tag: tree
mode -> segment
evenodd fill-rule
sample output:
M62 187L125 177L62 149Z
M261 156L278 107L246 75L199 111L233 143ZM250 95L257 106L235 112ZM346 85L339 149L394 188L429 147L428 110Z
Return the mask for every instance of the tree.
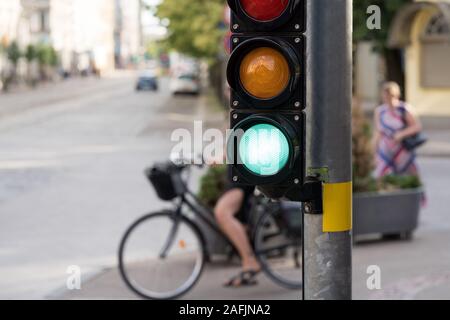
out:
M49 77L48 74L49 72L48 67L56 67L58 64L58 56L54 48L48 45L43 44L39 44L41 45L38 45L36 50L37 60L39 64L40 74L41 74L41 78L45 80Z
M17 76L17 69L18 63L21 57L22 57L22 53L16 41L14 41L7 47L6 51L8 60L12 63L12 68L11 81L15 81Z
M33 86L35 86L36 85L35 80L32 75L32 65L34 60L36 60L38 53L35 46L31 44L29 44L26 48L25 53L24 55L27 61L27 79L29 83Z
M404 77L404 72L402 66L402 52L397 49L391 49L387 47L387 41L392 22L398 10L407 4L412 2L412 0L354 0L354 40L355 42L367 40L374 42L374 49L382 55L385 61L386 67L386 81L395 81L400 84L403 89L404 87L405 80ZM377 5L381 10L381 29L370 30L367 26L367 20L370 16L367 12L368 6Z
M35 46L31 44L29 44L26 49L25 53L25 57L28 63L30 63L37 58L37 51Z
M17 66L18 62L22 55L22 53L17 43L18 42L13 41L8 47L7 50L7 56L9 60L13 65L13 66Z
M50 66L55 67L58 63L58 57L56 52L52 46L42 44L37 47L37 58L41 66Z
M16 41L12 41L10 45L6 47L6 55L12 66L11 71L12 72L8 73L2 72L1 80L2 82L2 86L4 91L8 91L9 86L17 80L17 70L19 61L22 56L22 53L19 46Z
M168 48L176 50L181 53L200 58L215 58L221 48L221 39L224 33L224 27L220 27L223 19L225 4L225 0L191 0L187 1L173 0L164 0L156 9L156 14L162 21L167 23L169 35L165 42Z

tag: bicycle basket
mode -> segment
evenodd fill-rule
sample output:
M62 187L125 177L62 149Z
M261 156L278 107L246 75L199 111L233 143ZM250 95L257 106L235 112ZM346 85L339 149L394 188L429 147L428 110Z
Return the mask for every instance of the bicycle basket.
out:
M146 170L145 173L147 177L153 186L159 198L164 201L169 201L174 199L182 195L185 191L185 185L182 179L181 174L181 170L174 165L170 163L166 163L162 164L158 164Z

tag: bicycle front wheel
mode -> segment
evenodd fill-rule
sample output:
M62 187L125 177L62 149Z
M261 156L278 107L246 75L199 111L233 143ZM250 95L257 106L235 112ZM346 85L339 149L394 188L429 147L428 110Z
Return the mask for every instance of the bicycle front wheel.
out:
M266 275L274 282L286 288L294 290L302 290L302 242L301 231L289 229L284 222L283 217L280 211L267 211L262 215L258 221L254 231L254 240L255 254L259 261Z
M140 296L147 299L174 299L188 292L197 282L202 272L205 261L205 248L203 239L196 225L186 218L169 211L146 215L131 225L122 238L119 249L119 270L124 281L131 290Z

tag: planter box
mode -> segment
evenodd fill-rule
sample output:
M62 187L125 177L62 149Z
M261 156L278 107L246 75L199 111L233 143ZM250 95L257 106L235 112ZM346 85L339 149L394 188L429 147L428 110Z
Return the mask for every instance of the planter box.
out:
M353 202L353 232L355 236L371 234L380 234L386 237L411 238L413 233L418 227L419 216L423 191L422 189L411 189L411 190L377 193L367 193L355 194Z

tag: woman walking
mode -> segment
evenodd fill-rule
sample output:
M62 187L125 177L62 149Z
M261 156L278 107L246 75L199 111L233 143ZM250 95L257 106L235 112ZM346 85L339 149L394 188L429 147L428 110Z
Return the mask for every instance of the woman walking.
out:
M375 125L376 165L375 176L379 179L388 175L414 175L418 176L418 171L416 163L416 155L414 150L409 150L404 146L403 141L408 138L416 135L421 132L422 128L420 121L411 113L410 108L406 103L400 100L401 96L401 91L399 85L394 82L388 82L383 87L382 92L383 104L376 109L375 116Z

